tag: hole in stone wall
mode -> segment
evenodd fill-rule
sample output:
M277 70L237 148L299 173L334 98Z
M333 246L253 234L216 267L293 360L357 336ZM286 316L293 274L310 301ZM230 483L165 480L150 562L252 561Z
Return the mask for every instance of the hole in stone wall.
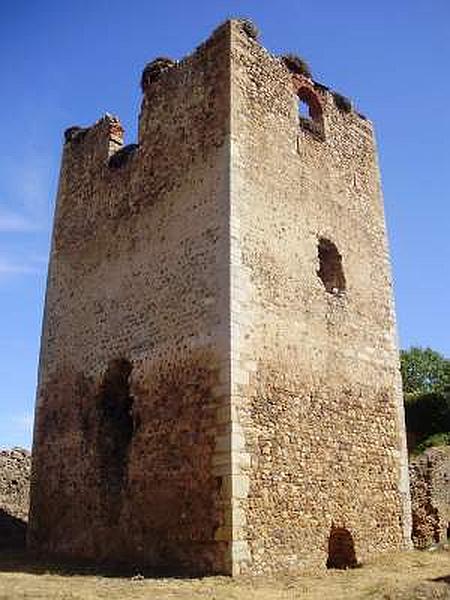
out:
M447 538L447 540L450 540L450 521L447 526L446 534Z
M346 288L346 282L342 264L342 258L337 249L336 245L328 239L320 238L318 246L319 267L317 274L321 280L327 292L338 295L344 292Z
M297 103L299 123L302 128L320 138L323 139L324 135L323 117L321 104L313 90L308 87L301 87L297 92Z
M328 558L326 564L327 568L342 569L353 568L357 566L357 562L353 538L350 532L346 528L332 526L328 542Z
M308 104L306 101L299 99L298 104L298 111L299 117L304 118L310 118L310 109Z
M130 392L130 377L132 370L132 364L127 359L116 359L110 363L104 377L97 402L98 420L98 435L97 442L102 481L105 485L107 491L112 494L121 492L126 479L128 451L133 434L133 398Z

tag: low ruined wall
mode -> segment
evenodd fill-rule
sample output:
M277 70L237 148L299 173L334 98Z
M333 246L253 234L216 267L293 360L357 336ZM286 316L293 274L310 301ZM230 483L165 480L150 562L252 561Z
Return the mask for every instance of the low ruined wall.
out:
M31 454L26 450L19 448L0 451L0 548L7 548L21 546L25 541L26 523L28 518L30 471L31 467Z
M432 545L446 542L449 533L450 521L450 447L429 448L425 453L411 460L409 468L412 506L413 529L412 534L414 545L418 548L426 548Z

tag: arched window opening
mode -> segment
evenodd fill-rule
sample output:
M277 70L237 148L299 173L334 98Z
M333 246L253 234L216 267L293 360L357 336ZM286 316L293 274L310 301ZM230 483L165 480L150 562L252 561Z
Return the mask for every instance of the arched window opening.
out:
M331 528L330 535L328 541L328 556L326 566L330 569L345 569L357 567L357 562L353 538L350 532L346 529L342 527L335 527L334 524Z
M324 134L322 108L320 102L315 93L308 87L301 87L297 92L298 113L300 126L307 131L316 135L322 138Z
M332 294L339 295L346 291L346 282L342 264L342 258L335 244L329 240L324 238L320 238L318 248L319 267L317 274L321 280L327 292Z

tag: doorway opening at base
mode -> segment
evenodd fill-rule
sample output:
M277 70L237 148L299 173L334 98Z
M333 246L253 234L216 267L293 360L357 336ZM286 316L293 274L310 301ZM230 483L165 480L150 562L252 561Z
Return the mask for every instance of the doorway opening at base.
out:
M356 558L355 547L353 538L349 530L343 527L337 527L332 525L328 541L328 556L326 566L330 569L343 569L354 568L358 566L358 562Z

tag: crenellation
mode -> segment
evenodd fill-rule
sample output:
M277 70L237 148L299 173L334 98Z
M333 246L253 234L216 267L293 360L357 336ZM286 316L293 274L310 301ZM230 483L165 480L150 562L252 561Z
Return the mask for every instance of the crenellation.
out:
M69 149L77 154L82 153L86 153L91 155L96 158L104 156L106 160L116 150L123 145L123 140L124 130L118 118L110 115L107 113L92 126L83 128L78 126L73 126L66 129L64 133L65 144L65 150Z
M150 86L156 82L160 78L163 73L172 68L176 66L176 62L170 58L164 57L157 57L146 65L143 71L141 79L141 91L145 94L150 90Z

